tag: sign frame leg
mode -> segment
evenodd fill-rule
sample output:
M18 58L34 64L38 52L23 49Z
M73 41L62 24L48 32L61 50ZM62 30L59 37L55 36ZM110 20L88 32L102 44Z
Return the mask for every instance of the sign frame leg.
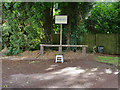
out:
M60 26L60 44L61 46L59 48L59 54L62 54L62 23Z

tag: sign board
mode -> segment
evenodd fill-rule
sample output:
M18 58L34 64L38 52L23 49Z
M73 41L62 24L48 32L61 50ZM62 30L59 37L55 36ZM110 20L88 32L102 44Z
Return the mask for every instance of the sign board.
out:
M55 24L67 24L67 15L56 15L55 18Z

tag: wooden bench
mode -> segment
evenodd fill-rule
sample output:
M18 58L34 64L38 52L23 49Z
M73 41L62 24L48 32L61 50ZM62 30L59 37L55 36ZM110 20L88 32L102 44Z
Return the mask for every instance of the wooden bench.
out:
M60 47L82 47L82 56L85 57L86 55L86 47L88 47L88 45L50 45L44 44L40 44L40 54L43 55L44 53L44 47L59 47L59 53L60 51Z

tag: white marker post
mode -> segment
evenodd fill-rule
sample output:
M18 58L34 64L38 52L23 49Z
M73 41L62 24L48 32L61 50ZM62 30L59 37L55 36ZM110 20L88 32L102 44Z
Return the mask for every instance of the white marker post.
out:
M67 24L67 15L56 15L55 18L55 24L61 24L60 29L60 45L62 45L62 24ZM59 47L59 54L62 54L62 47L63 46Z

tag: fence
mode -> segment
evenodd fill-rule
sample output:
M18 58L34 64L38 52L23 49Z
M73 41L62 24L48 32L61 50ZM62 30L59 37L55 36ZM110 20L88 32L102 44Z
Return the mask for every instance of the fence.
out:
M109 54L120 54L120 52L118 50L119 45L118 36L120 34L83 34L85 35L82 34L78 36L83 38L82 39L81 43L79 39L78 41L78 45L82 45L83 44L88 45L87 52L92 52L93 51L93 47L95 46L99 47L97 46L104 46L104 53ZM53 38L53 43L55 44L59 44L59 34L55 35L54 33Z
M87 44L88 46L88 50L86 51L92 51L94 46L98 46L96 47L100 46L104 46L104 53L109 54L120 54L118 51L118 44L119 46L118 39L118 34L86 34L88 35L83 35L82 34L83 38L82 42L78 42L78 44Z

